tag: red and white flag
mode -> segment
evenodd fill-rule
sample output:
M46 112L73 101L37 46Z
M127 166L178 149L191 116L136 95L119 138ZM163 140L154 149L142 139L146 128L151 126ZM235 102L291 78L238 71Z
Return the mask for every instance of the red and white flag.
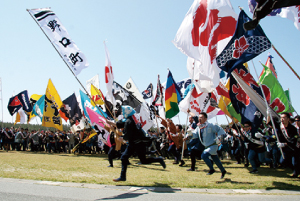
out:
M173 42L176 47L193 60L201 62L193 67L188 60L187 68L192 79L194 76L195 85L199 91L211 92L218 86L219 80L219 73L220 71L216 64L215 58L225 47L231 38L235 31L237 19L237 15L234 11L229 0L195 0L186 15L177 33ZM201 83L203 76L206 80Z
M105 52L106 56L105 69L105 81L107 89L107 92L106 99L111 102L114 106L114 108L116 104L115 99L112 92L113 86L114 77L111 63L110 59L110 55L105 43L104 41Z
M208 117L208 119L210 119L214 117L218 114L220 110L218 107L218 97L219 96L214 93L203 93L205 92L199 93L197 92L196 88L193 88L183 100L179 103L179 107L181 111L187 113L188 108L193 114L198 115L202 112L206 112Z

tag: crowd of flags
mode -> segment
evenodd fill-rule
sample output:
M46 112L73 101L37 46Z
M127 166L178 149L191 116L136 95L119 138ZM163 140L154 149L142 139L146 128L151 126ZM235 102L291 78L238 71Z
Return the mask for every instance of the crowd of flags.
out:
M188 110L197 115L201 112L206 112L210 118L220 115L226 115L236 122L252 121L254 128L259 126L266 115L267 107L265 100L275 115L282 112L295 112L288 97L279 82L271 54L269 55L258 80L254 79L247 67L246 63L260 54L271 48L271 42L259 25L254 30L244 31L243 24L251 20L242 9L238 16L233 10L229 0L195 0L185 17L173 41L174 45L187 56L187 67L190 77L176 82L170 70L166 78L166 83L161 83L159 74L155 90L151 82L145 90L140 92L131 77L123 86L114 80L114 75L109 52L104 42L106 58L104 70L104 78L106 85L107 93L104 95L99 87L99 76L97 75L87 81L87 85L84 91L80 90L78 98L74 93L62 101L50 78L44 94L40 95L34 94L29 98L27 90L21 92L9 99L8 108L11 115L18 114L17 120L22 123L20 116L26 115L29 121L34 117L40 118L43 126L55 128L62 131L62 119L69 122L73 132L91 127L101 134L105 144L109 144L107 132L104 128L106 119L113 119L117 120L122 118L121 105L129 105L135 109L137 119L141 124L143 129L147 130L157 124L155 113L165 118L174 118L180 111L187 113ZM29 11L55 45L73 72L77 76L81 70L88 66L87 60L67 34L67 32L54 13L48 9L35 9Z

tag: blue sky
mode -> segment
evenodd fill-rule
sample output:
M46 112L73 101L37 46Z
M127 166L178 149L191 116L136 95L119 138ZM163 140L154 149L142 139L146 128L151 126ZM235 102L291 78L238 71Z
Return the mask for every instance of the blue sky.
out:
M7 109L7 104L10 97L24 90L28 90L29 94L44 94L50 77L58 92L63 100L73 93L79 94L80 85L32 18L26 10L27 9L51 7L67 30L70 36L85 55L90 65L79 74L78 78L83 84L95 75L99 73L101 90L106 93L104 78L105 55L103 41L106 39L114 72L115 81L122 85L131 77L141 92L152 82L156 87L158 73L161 78L161 82L165 82L167 77L167 68L171 70L173 77L177 81L188 77L186 66L187 57L178 50L172 43L176 33L185 15L192 4L194 0L161 0L145 1L133 0L121 1L87 0L83 1L75 0L13 0L2 2L2 10L0 14L1 29L0 34L0 55L1 60L0 75L2 82L3 110L1 105L0 121L11 122L12 118ZM294 26L292 21L278 17L267 17L261 21L261 25L270 40L295 70L300 73L298 65L300 44L299 39L300 33ZM258 61L265 63L269 51L272 55L274 63L278 74L278 78L284 89L290 89L291 99L296 111L300 111L297 101L300 97L299 88L299 80L273 50L271 49L253 60L259 75L262 69ZM230 0L236 13L239 13L238 6L242 6L248 15L253 16L248 10L247 0ZM226 123L225 117L218 116L218 123ZM186 115L180 114L180 123L185 123ZM251 73L256 78L251 62L249 63ZM210 121L216 123L216 118Z

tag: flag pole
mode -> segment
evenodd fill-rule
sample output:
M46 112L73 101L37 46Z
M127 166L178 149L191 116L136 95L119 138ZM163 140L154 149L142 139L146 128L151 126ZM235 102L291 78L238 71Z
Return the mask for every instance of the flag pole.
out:
M269 109L269 106L266 99L261 83L256 70L255 66L253 62L253 60L251 60L252 62L253 67L255 71L255 73L257 77L261 91L262 91L263 97L266 104L267 110ZM276 129L273 119L271 114L270 113L269 115L267 111L267 119L269 117L271 121L274 132L278 142L280 143ZM281 153L281 154L284 160L285 158L281 147L279 148Z
M104 115L100 109L96 104L89 94L86 89L83 85L79 80L72 70L68 64L63 58L59 51L58 50L52 42L45 32L36 20L29 11L29 9L27 9L28 12L33 19L40 28L44 34L50 42L56 51L67 66L71 72L74 76L75 78L84 90L90 99L91 100L92 100L96 107L100 112L102 115L103 117ZM50 6L49 9L51 8Z
M242 133L239 128L238 126L231 115L229 116L232 120L232 121L236 127L238 132L241 134L242 134ZM221 94L222 100L223 102L227 109L227 105L225 101L224 100L223 96ZM225 115L225 116L227 120L227 121L229 125L229 121L226 114Z
M111 111L106 104L105 100L103 99L102 95L99 93L100 91L98 92L97 90L95 90L96 91L98 96L100 96L106 108L110 113L112 115L113 118L114 116ZM91 87L94 87L94 90L96 88L94 85L91 85ZM97 105L95 104L95 105ZM95 102L94 102L95 103ZM115 118L114 119L115 119Z
M185 127L184 135L186 135L187 129L187 127L189 114L188 112L187 115ZM194 58L193 66L193 70L192 81L190 85L192 86L194 79L194 72L195 64L195 60ZM182 150L181 159L183 158L184 150L184 144L185 144L183 141L183 146ZM190 107L191 97L192 95L190 95L188 105L188 111ZM192 93L192 90L191 91Z
M300 77L299 76L295 71L290 65L283 57L278 51L272 43L272 47L274 50L280 57L287 65L292 71L299 80L300 80Z

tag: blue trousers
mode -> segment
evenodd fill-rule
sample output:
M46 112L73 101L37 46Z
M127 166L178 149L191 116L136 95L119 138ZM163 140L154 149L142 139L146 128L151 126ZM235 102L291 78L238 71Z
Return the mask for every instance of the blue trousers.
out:
M249 153L248 158L251 165L253 169L254 170L258 169L257 168L255 160L256 155L257 155L259 160L261 163L265 163L270 164L272 161L268 158L265 157L265 152L259 153L258 153L254 150L253 149L249 149Z
M209 153L204 151L201 156L201 157L207 165L208 166L210 170L214 170L213 165L209 158L210 155L211 157L212 158L214 162L220 170L222 172L226 171L225 170L222 164L217 155L212 155Z

